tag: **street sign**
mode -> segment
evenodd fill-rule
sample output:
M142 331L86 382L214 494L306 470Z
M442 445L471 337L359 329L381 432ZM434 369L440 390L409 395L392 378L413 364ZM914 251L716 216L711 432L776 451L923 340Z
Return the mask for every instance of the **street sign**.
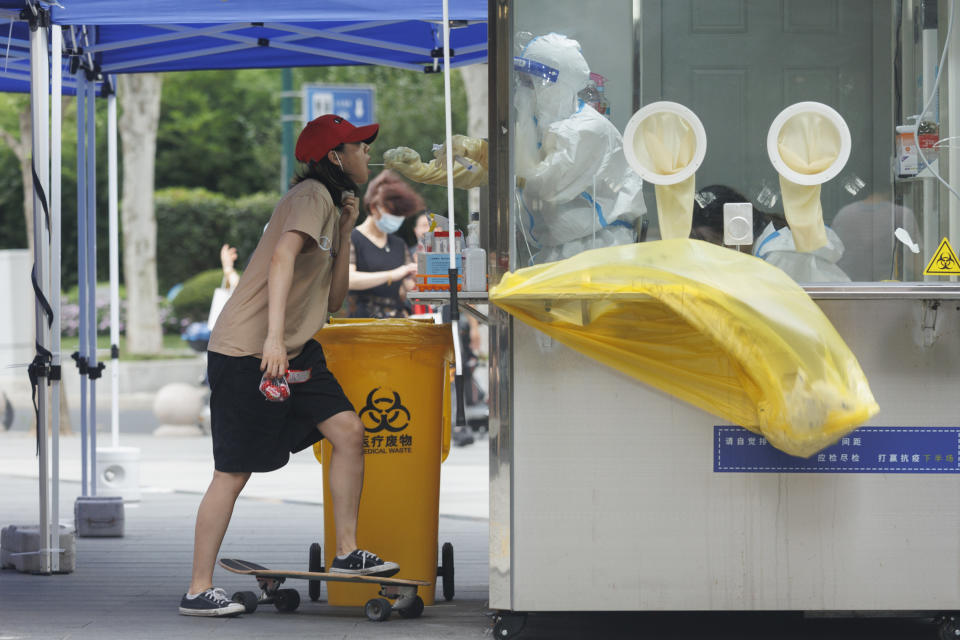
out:
M303 86L303 99L305 123L325 114L332 113L347 119L354 126L361 126L375 123L375 87L365 85L328 85L307 84Z

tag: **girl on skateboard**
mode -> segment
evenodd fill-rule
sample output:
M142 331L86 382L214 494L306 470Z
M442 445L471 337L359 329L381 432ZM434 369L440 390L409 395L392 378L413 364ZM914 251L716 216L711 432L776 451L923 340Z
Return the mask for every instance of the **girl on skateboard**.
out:
M234 616L244 611L244 605L230 601L223 589L212 587L213 568L237 498L253 472L268 472L286 465L291 452L301 451L325 437L333 448L329 473L337 542L337 555L328 571L357 575L392 575L400 568L357 546L356 529L363 478L363 425L332 373L327 369L321 345L312 339L330 313L340 308L348 291L351 232L358 217L357 192L368 179L369 145L377 136L379 124L356 127L336 115L324 115L308 123L298 137L294 155L304 166L286 195L279 201L246 270L217 320L208 345L211 425L215 468L213 478L200 504L196 519L192 579L178 611L183 615Z

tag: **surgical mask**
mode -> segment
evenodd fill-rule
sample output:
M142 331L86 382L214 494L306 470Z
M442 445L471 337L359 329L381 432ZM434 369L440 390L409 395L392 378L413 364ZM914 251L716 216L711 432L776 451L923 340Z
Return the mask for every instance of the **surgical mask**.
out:
M398 216L384 212L380 214L380 216L375 222L377 227L383 232L388 234L396 232L400 227L405 219L401 216Z
M343 168L342 163L336 151L334 151L334 153L337 159L337 161L342 171L345 173L345 171Z

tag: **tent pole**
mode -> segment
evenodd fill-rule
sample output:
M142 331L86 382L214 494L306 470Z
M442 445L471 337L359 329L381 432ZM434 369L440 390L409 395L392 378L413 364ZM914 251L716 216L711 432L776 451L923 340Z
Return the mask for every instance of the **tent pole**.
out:
M111 368L111 423L112 447L119 447L119 311L119 291L118 184L117 132L116 75L110 78L110 91L107 99L108 189L109 239L110 316Z
M78 244L79 335L77 360L80 376L81 402L81 445L82 475L81 496L89 496L89 467L87 420L87 368L86 364L87 352L87 330L88 318L86 312L87 301L86 290L86 167L85 113L87 82L83 70L77 72L77 198Z
M43 370L47 363L43 355L49 344L49 329L44 308L49 287L49 265L47 261L49 253L49 231L46 198L49 182L49 85L46 28L35 23L31 25L30 39L31 55L32 149L32 166L34 174L34 286L37 297L35 331L37 357L34 361L34 366L40 361L41 369L36 371L37 399L38 406L36 427L39 465L39 537L40 573L49 573L51 565L50 552L50 528L49 479L47 434L48 424L46 374Z
M450 29L448 0L442 0L443 61L445 130L445 149L448 214L450 222L449 238L450 308L451 328L454 348L455 364L455 384L457 403L455 415L455 426L466 428L464 401L464 385L462 359L459 328L459 307L457 285L455 218L453 174L452 127L452 109L450 67Z
M52 411L51 432L51 453L52 481L51 486L51 536L48 546L51 550L51 572L60 572L59 497L60 467L60 436L61 353L61 218L62 136L62 32L59 25L51 25L51 64L52 80L51 103L51 174L50 184L51 228L51 306L53 310L53 323L51 331L52 343L51 407Z
M455 211L454 203L452 137L452 119L450 78L449 39L450 32L449 25L449 13L448 0L442 0L443 32L443 59L445 134L445 158L447 170L447 191L448 217L450 222L449 237L449 269L452 275L456 273ZM459 382L462 373L462 367L458 325L459 319L456 284L457 280L451 275L450 285L451 303L451 323L455 355L456 374Z
M100 376L97 367L97 354L96 263L96 130L95 122L96 112L96 81L88 78L86 120L87 120L86 147L87 160L86 164L87 230L87 294L88 300L87 313L89 318L88 333L88 354L89 400L90 456L91 460L90 469L90 495L97 496L97 466L96 449L97 435L96 406L97 402L96 389L96 378Z

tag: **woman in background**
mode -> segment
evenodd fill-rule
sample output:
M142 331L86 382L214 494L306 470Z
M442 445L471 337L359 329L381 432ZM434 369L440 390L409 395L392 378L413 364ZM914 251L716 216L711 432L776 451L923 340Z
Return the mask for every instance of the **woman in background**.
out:
M351 252L349 269L350 317L365 318L407 317L411 312L405 293L415 287L413 277L417 269L409 249L403 239L395 234L405 219L424 210L424 201L398 174L386 169L371 181L363 199L368 217L351 232Z

